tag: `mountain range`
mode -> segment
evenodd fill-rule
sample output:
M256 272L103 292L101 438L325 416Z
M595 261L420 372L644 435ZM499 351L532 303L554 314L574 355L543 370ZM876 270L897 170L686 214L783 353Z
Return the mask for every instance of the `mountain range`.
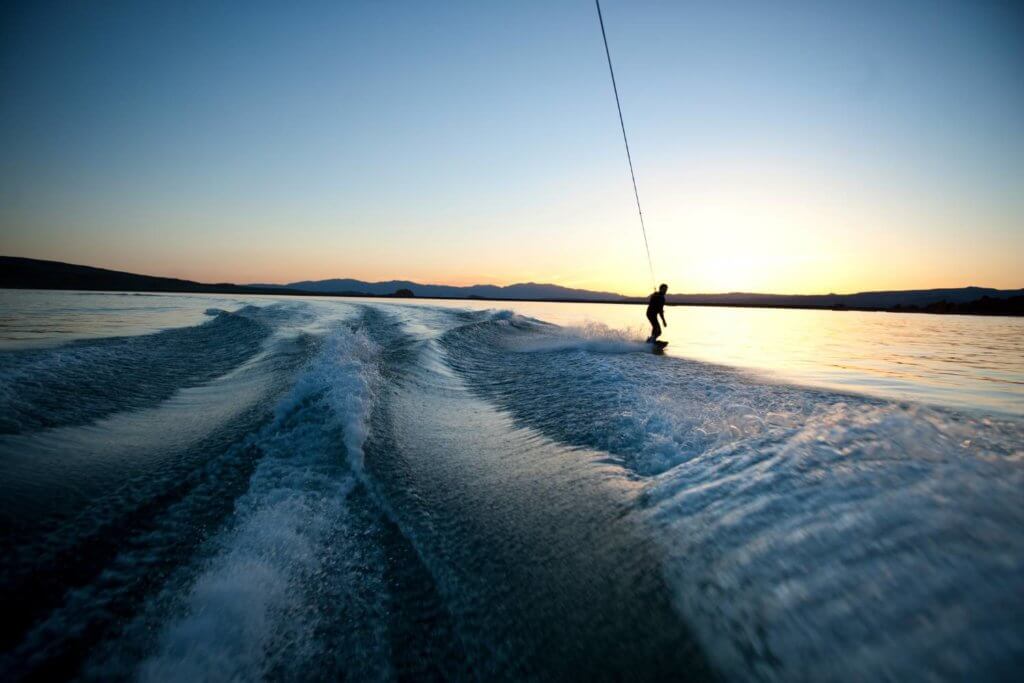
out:
M284 284L259 284L207 283L137 274L59 262L17 257L0 256L0 288L120 291L197 292L251 294L357 296L411 296L429 298L572 301L586 302L637 303L644 299L611 292L570 288L552 284L524 283L501 286L487 284L467 286L424 284L400 280L373 282L350 279L307 280ZM959 288L863 292L850 294L786 295L737 292L713 294L668 294L670 304L690 305L918 311L952 313L1024 314L1024 289L1006 290L971 286Z
M862 292L850 294L788 295L737 292L710 294L668 294L667 301L672 304L689 305L854 309L922 309L941 302L954 305L966 304L986 298L1000 300L1024 296L1024 289L1009 290L970 286L958 288ZM418 297L441 298L472 298L518 300L561 300L617 302L635 302L643 299L610 292L568 288L552 284L522 283L505 286L485 285L459 286L424 284L399 280L372 282L350 279L328 279L315 281L301 281L283 285L259 284L250 286L262 288L275 288L327 294L362 293L374 296L390 296L404 289Z
M504 286L490 285L453 286L449 285L423 284L409 281L397 280L378 282L369 282L352 279L329 279L314 281L302 281L281 285L255 284L250 286L262 288L281 288L328 294L358 292L374 296L389 296L400 290L408 290L418 297L441 298L523 299L534 300L567 299L583 301L606 301L624 299L623 295L610 292L569 288L553 284L521 283Z

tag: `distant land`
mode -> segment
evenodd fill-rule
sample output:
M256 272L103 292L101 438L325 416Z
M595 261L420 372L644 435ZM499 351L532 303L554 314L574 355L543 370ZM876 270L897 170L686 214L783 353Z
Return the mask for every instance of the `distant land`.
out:
M424 284L407 281L368 282L351 279L334 279L277 284L201 283L182 279L159 277L30 258L0 256L0 288L162 292L431 298L458 299L624 303L640 303L643 298L625 296L617 293L568 288L553 284L521 283L504 286L490 285L457 286ZM1024 315L1024 289L1004 290L971 286L961 288L866 292L849 294L787 295L734 292L717 294L669 294L668 302L672 305L791 308L1003 315Z
M260 289L271 288L291 289L326 294L334 294L342 292L360 292L373 296L390 296L400 290L410 290L416 297L433 298L470 298L520 300L535 300L620 301L626 297L618 293L569 288L551 284L522 283L505 286L487 285L457 286L425 284L399 280L380 282L368 282L351 279L329 279L327 280L294 282L285 285L259 284L249 285Z

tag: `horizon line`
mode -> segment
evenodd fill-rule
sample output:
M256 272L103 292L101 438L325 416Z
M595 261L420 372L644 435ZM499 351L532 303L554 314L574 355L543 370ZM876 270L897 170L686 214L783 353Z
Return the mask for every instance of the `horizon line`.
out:
M242 287L272 287L291 288L300 283L319 283L334 280L349 280L369 285L381 285L391 283L404 283L426 287L448 287L460 289L470 289L474 287L492 287L503 289L526 285L556 287L595 294L610 294L625 299L646 297L646 294L635 295L606 290L589 289L558 284L553 282L516 282L505 285L489 283L477 283L470 285L456 285L418 282L406 279L393 279L372 281L348 277L329 277L316 280L306 279L283 284L263 282L242 283L226 281L204 282L175 276L157 275L133 272L98 266L21 256L0 255L0 259L17 259L79 267L144 277L172 279L195 284L212 286L227 285ZM668 292L668 296L728 296L737 295L791 297L812 297L835 296L839 297L869 294L920 292L973 289L985 289L999 291L1024 291L1024 286L1013 288L1002 288L971 284L958 286L928 287L912 289L870 289L844 293L828 292L805 294L770 292L758 292L737 290L716 292Z

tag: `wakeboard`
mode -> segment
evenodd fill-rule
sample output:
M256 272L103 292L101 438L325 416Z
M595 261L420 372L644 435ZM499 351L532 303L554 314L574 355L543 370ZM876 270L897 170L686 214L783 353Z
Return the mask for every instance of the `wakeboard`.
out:
M659 341L661 340L652 342L653 352L656 353L662 353L667 346L668 346L669 342L665 341Z

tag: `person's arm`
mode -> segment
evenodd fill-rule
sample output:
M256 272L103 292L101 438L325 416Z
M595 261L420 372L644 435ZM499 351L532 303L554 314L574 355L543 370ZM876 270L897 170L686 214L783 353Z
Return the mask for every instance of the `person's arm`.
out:
M659 312L662 320L663 327L667 327L667 322L664 315L664 309L662 308L663 309Z

